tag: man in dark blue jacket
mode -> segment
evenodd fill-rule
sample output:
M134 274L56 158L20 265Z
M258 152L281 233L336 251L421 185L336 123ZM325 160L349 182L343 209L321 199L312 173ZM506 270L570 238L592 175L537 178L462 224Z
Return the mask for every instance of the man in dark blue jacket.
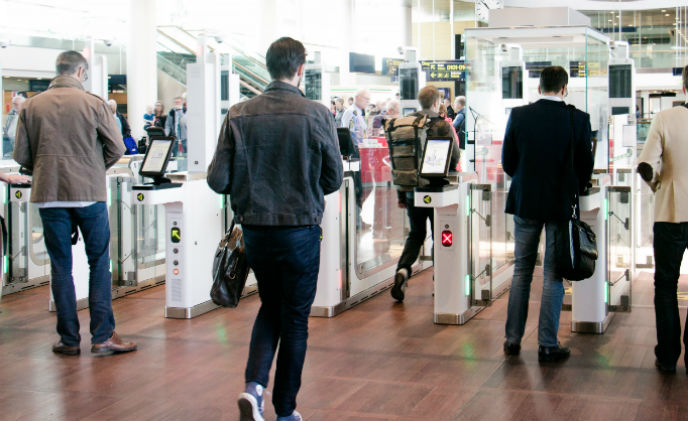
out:
M504 350L507 355L518 355L526 321L531 282L541 233L544 225L546 232L546 247L544 263L544 281L538 327L539 362L561 361L570 355L569 349L560 345L557 339L560 313L564 294L562 278L556 274L554 266L554 231L556 223L570 218L574 202L573 195L584 190L592 174L593 160L591 149L591 132L589 115L565 104L564 99L567 94L568 75L562 67L552 66L544 69L540 78L539 93L543 96L537 102L513 109L507 125L502 152L503 169L512 179L505 211L514 215L515 229L515 268L509 297ZM574 143L573 168L571 164L570 151L572 139Z
M215 155L208 171L208 184L216 191L229 193L235 221L242 225L247 260L257 279L261 305L253 329L245 376L246 388L238 400L241 420L263 420L263 393L278 344L279 348L272 400L279 420L300 420L302 416L295 409L307 345L309 312L315 296L320 260L321 221L324 208L324 195L337 191L342 183L343 169L334 120L325 106L305 98L299 88L304 73L305 49L299 41L285 37L273 42L266 53L266 64L273 80L261 95L232 107L224 121Z

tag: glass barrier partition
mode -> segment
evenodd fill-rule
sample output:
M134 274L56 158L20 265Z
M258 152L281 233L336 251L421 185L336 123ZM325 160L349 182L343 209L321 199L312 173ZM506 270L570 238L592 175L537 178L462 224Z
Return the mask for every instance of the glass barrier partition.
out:
M470 276L472 296L472 304L479 304L486 305L492 300L493 292L492 275L493 271L492 260L492 242L493 228L492 201L491 186L487 184L471 184L468 203L466 203L469 216L469 248Z
M630 311L631 305L631 299L633 264L632 248L633 244L632 230L633 224L631 208L631 186L609 186L607 190L607 195L605 203L607 210L607 237L608 243L607 247L608 253L607 257L608 277L608 302L611 311Z
M397 189L392 182L391 167L388 149L383 138L376 138L359 147L360 157L360 172L353 173L353 182L355 202L355 224L356 234L355 265L358 279L362 279L385 268L396 264L402 252L409 231L407 211L399 207ZM428 230L428 237L433 234ZM352 295L358 292L351 290Z

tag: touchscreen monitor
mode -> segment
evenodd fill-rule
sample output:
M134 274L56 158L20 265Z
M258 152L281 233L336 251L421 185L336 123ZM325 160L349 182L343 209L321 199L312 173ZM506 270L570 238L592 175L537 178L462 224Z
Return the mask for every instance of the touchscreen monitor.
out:
M453 138L449 137L428 137L426 141L422 160L420 168L419 175L423 177L447 177L449 172L449 168L452 150L452 146Z
M175 144L175 137L160 137L152 136L150 143L139 172L141 175L154 178L163 176L172 151Z

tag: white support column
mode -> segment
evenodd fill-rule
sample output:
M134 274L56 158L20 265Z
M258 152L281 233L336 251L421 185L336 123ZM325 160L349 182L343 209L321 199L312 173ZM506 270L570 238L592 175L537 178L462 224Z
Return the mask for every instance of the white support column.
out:
M127 100L128 120L131 127L133 137L137 139L144 135L143 124L143 116L147 105L153 105L157 99L157 80L156 27L156 0L131 0L128 29L129 35L127 46Z
M404 30L403 35L403 46L413 46L412 33L412 6L411 1L403 3L402 7L403 25Z

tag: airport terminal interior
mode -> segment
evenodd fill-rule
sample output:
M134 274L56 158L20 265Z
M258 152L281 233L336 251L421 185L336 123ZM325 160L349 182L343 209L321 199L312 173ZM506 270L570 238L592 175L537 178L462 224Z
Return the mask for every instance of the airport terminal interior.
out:
M22 168L12 157L16 111L22 101L46 90L55 75L55 59L62 50L79 50L89 62L89 76L84 89L113 102L128 152L106 174L113 306L118 334L139 344L136 352L99 358L89 353L89 268L82 237L72 247L73 273L82 337L80 357L53 354L50 347L58 339L50 267L39 210L30 200L32 184L0 184L0 215L6 228L0 281L0 420L239 420L236 396L242 391L251 331L260 304L255 276L250 272L237 308L218 307L210 298L215 252L233 219L231 197L211 191L205 178L225 115L232 106L261 94L271 81L265 58L269 44L284 35L304 42L307 58L301 89L306 97L329 108L335 123L364 92L364 126L338 130L345 178L339 190L326 196L317 291L310 315L308 348L297 409L307 420L523 420L669 420L688 419L688 372L680 356L676 374L661 373L655 366L654 258L653 247L654 194L635 171L651 124L659 112L685 104L681 74L688 61L688 2L684 0L555 1L535 0L258 0L251 2L208 0L0 0L1 173L18 174ZM580 200L581 217L596 232L598 255L593 276L581 281L567 282L557 338L572 351L569 359L556 363L538 362L538 319L543 281L544 240L540 244L520 356L506 356L503 349L509 290L514 271L514 219L504 210L511 180L500 164L504 134L511 109L537 101L540 72L547 66L562 66L569 74L567 102L590 115L594 164L591 187ZM401 303L389 294L410 227L406 210L399 207L387 138L380 123L394 102L403 116L419 110L418 91L427 85L438 88L451 120L459 97L465 97L462 157L446 188L414 192L415 203L434 211L434 231L430 228ZM167 159L155 160L160 135L170 134L163 121L178 105L183 117ZM683 261L677 299L682 320L688 306L688 259ZM264 418L274 420L275 412L267 394Z

